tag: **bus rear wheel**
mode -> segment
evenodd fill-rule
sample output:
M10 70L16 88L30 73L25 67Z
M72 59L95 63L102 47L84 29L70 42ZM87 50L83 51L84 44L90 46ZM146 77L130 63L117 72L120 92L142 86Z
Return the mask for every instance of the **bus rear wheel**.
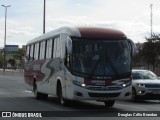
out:
M48 94L41 93L37 91L37 85L35 81L33 87L34 97L38 100L46 100L48 98Z
M108 101L104 101L105 107L108 107L106 108L111 107L114 105L115 101L116 100L106 100Z

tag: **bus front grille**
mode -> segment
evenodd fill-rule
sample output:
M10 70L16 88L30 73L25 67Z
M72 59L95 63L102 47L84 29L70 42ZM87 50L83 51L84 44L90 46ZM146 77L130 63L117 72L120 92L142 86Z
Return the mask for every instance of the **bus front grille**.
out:
M105 97L111 98L114 97L118 97L120 94L120 92L116 93L88 93L90 97L98 98L102 97L106 98Z
M114 86L116 87L111 86L113 87L103 86L90 86L86 88L90 90L101 91L107 91L118 90L122 89L122 87L118 87Z

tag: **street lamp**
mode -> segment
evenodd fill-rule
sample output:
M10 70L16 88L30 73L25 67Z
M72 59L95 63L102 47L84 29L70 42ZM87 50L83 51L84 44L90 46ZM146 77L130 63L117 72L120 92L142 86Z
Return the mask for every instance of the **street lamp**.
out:
M3 69L5 72L5 60L6 52L5 54L6 50L5 52L6 40L6 26L7 14L7 8L11 6L11 5L6 6L4 5L1 6L5 7L5 29L4 42L4 56Z
M44 8L43 21L43 35L45 32L45 12L46 6L45 8L46 4L46 0L44 0Z

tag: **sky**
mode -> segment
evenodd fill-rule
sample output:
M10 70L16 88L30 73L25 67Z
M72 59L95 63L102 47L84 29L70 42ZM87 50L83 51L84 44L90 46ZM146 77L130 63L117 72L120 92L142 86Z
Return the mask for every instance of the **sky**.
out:
M46 33L57 28L67 26L84 26L99 27L112 28L120 30L124 32L128 38L132 39L135 42L139 42L141 43L146 41L144 37L150 37L151 25L150 20L151 22L151 16L150 18L151 11L150 4L153 4L152 10L153 14L152 20L153 21L152 27L153 33L160 34L160 0L46 0ZM7 18L6 45L19 45L20 48L30 40L42 34L43 34L43 6L44 0L0 0L0 48L4 46L5 12L5 8L1 6L2 5L12 5L7 10Z

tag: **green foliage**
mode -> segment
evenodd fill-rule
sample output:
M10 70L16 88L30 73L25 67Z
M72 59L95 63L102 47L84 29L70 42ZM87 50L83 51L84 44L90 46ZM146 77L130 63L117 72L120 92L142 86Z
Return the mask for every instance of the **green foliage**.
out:
M21 60L25 53L25 51L24 50L20 48L17 55L14 55L14 58L17 59Z
M13 68L14 66L16 63L17 62L13 59L9 59L8 62L9 63L12 65Z
M154 43L160 42L160 34L153 34L152 37L147 38L147 37L144 38L148 41L146 42L156 42Z
M141 65L142 57L142 50L140 46L140 44L138 44L137 49L138 53L134 56L132 60L133 60L132 64L134 65L132 66L137 66Z
M12 55L13 59L10 59L7 61L7 53L6 56L5 62L7 65L7 62L10 63L14 68L15 63L16 65L16 60L22 60L24 56L25 52L24 49L20 48L19 49L18 54L13 56ZM4 59L3 53L0 53L0 68L2 68L3 67Z
M153 34L153 36L149 38L146 38L147 42L144 43L143 46L141 53L143 60L144 61L149 65L152 65L153 66L153 70L154 70L157 63L158 58L160 55L160 34Z
M1 55L3 54L0 54L0 67L2 67L4 59L5 58Z

